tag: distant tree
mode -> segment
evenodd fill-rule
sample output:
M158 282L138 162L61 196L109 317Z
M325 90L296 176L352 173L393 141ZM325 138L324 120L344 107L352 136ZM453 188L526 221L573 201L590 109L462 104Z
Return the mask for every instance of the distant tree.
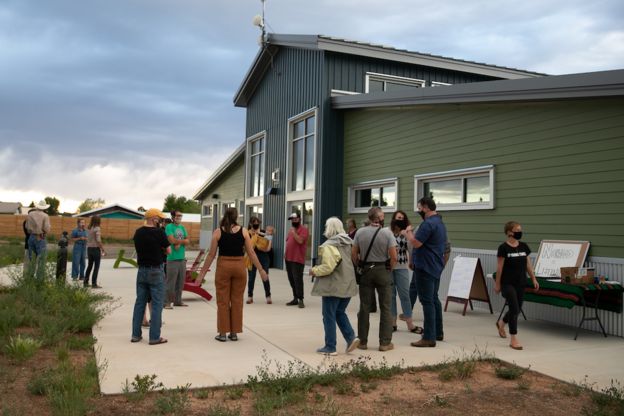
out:
M191 199L187 199L186 197L182 196L177 197L175 194L169 194L165 199L163 209L164 212L169 212L174 210L178 210L185 213L201 213L201 207L199 203Z
M89 211L93 209L99 208L105 205L105 200L101 198L94 199L90 198L88 198L80 204L78 208L78 212L85 212Z
M33 200L28 207L30 208L34 208L35 207L35 203Z
M48 196L49 197L45 197L45 202L50 205L48 209L45 210L46 213L51 216L55 216L59 215L58 207L59 207L60 202L57 198Z
M142 206L141 206L137 208L137 211L142 212L146 212L147 210Z

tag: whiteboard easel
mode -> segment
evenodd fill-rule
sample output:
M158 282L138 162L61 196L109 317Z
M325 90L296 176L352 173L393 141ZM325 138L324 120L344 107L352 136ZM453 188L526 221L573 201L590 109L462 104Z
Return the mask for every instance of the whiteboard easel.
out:
M449 302L456 302L464 305L462 316L465 316L468 304L473 311L472 299L488 303L491 315L493 311L488 292L482 267L479 258L475 258L456 256L453 261L453 268L444 310L446 312Z

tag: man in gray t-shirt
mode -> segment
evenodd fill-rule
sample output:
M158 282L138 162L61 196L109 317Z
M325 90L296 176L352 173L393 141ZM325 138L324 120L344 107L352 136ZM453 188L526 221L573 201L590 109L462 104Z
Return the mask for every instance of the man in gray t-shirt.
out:
M360 341L359 349L367 349L369 326L369 318L376 290L379 298L380 319L379 340L379 351L388 351L393 349L392 336L391 294L392 280L390 272L397 260L396 241L391 231L387 228L383 228L384 214L380 207L374 207L368 210L368 217L371 223L369 226L358 229L353 242L352 253L352 259L355 265L366 260L362 266L366 273L361 277L359 285L360 307L358 314L358 337ZM369 247L371 248L367 258L366 256ZM373 242L373 237L377 231L377 234Z

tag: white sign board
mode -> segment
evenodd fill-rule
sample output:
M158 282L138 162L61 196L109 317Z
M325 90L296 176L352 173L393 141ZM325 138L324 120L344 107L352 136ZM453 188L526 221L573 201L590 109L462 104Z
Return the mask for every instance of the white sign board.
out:
M537 277L547 277L560 278L560 267L581 267L585 260L589 247L589 242L585 241L570 241L548 240L541 241L534 272Z
M469 299L473 280L477 264L478 258L474 258L457 256L454 259L452 272L447 296L465 299Z

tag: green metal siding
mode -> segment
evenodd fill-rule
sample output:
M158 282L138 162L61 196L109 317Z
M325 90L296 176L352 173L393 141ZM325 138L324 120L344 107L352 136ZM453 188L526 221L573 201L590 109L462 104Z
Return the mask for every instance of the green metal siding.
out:
M244 199L244 158L242 157L230 166L221 176L221 177L207 188L205 193L206 197L202 202L203 205L221 204L227 202L237 202L238 209L238 201ZM213 225L213 217L202 217L201 222L201 230L208 231L212 231ZM218 194L218 199L213 199L212 194ZM220 215L219 211L216 215Z
M365 181L395 177L399 177L399 208L413 213L414 175L495 164L495 210L443 211L453 245L466 248L495 249L504 239L502 228L505 221L516 220L523 224L527 241L536 251L541 239L589 240L591 244L590 255L624 258L624 99L601 99L548 102L425 106L403 109L352 111L345 113L345 170L343 196L343 213L347 217L347 186ZM363 215L353 216L361 221Z

